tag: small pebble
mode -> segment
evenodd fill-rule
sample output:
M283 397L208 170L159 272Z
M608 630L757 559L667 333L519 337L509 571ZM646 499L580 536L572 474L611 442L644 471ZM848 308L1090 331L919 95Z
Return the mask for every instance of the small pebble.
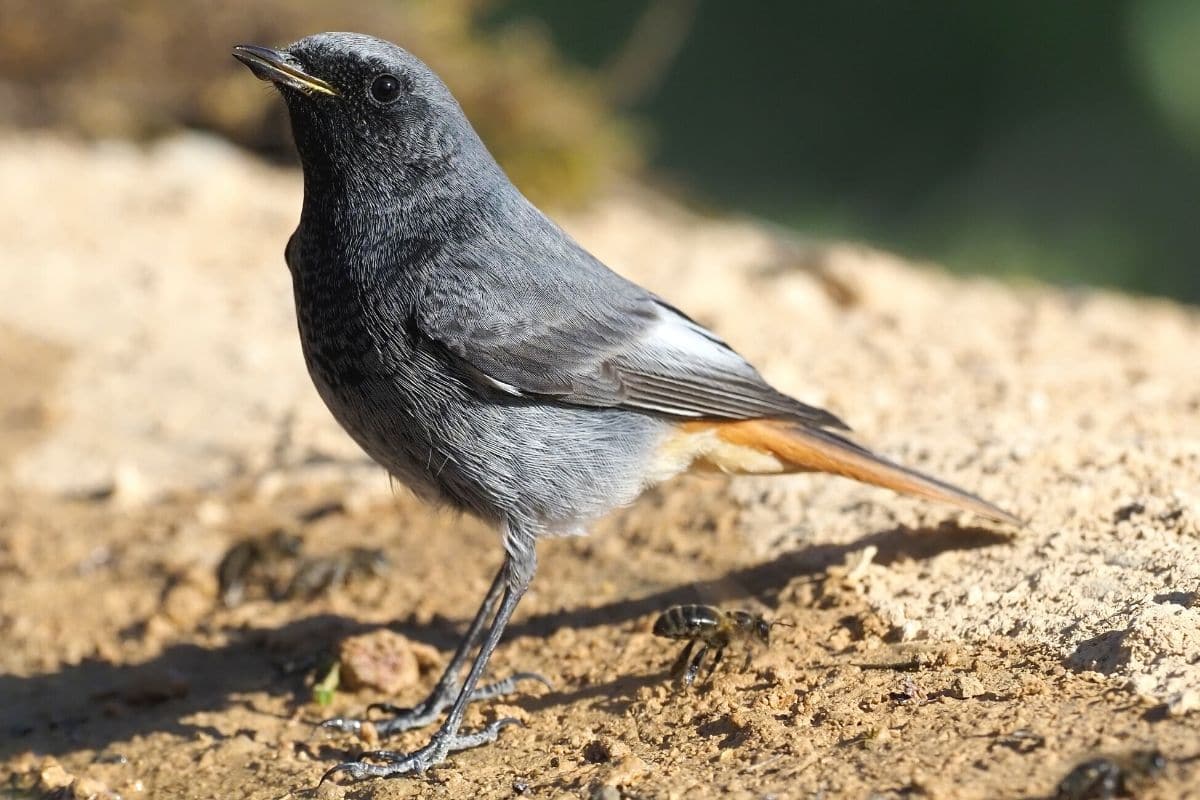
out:
M412 641L400 634L390 630L382 629L343 640L339 648L338 658L341 665L341 685L350 692L365 688L374 689L389 695L394 695L419 684L422 664L434 660L427 651L421 654L421 650L437 652L433 648Z
M957 677L951 687L951 695L957 699L965 700L983 695L986 691L985 687L980 679L973 676L968 675Z
M49 790L55 790L67 787L74 781L74 776L70 775L55 759L48 757L43 763L39 775L40 787Z

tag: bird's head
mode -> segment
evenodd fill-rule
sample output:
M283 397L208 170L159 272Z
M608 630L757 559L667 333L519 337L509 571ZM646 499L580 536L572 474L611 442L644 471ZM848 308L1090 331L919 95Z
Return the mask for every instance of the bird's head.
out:
M277 86L289 108L295 140L305 170L340 183L365 183L385 190L390 179L408 183L439 173L484 150L456 100L440 78L419 59L397 45L373 37L352 33L322 33L306 37L281 50L253 45L236 45L232 54L259 78Z

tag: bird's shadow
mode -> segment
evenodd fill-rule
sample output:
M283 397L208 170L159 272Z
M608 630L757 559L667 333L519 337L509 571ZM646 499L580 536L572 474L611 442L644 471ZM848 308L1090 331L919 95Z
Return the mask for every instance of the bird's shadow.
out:
M304 617L275 628L249 628L231 635L227 644L210 648L189 642L171 645L150 660L135 664L118 664L88 659L41 675L0 675L0 760L26 750L56 755L85 749L103 753L110 745L152 732L167 732L189 739L202 733L222 739L221 731L186 720L194 714L247 705L242 697L253 692L304 698L303 677L281 669L277 642L309 642L314 651L329 647L341 637L382 627L327 614ZM927 559L945 551L983 548L1007 542L1007 537L985 529L945 523L933 528L897 528L873 533L847 544L806 546L761 563L736 569L710 582L686 582L640 597L537 614L510 625L506 638L544 637L563 627L579 629L630 622L675 604L693 601L724 603L751 597L769 600L797 577L819 574L869 545L877 548L875 561L886 564L903 559ZM532 710L604 695L617 709L643 686L660 678L658 674L615 676L612 681L518 701ZM447 650L455 645L460 626L445 619L425 625L397 626L407 637Z
M877 549L873 561L886 566L901 560L925 560L944 552L980 549L1009 542L1009 537L989 529L946 522L931 528L894 528L870 534L846 544L812 545L786 552L770 560L732 570L713 580L683 583L643 596L590 607L579 607L533 616L509 626L507 636L546 636L563 627L583 628L622 623L661 611L673 605L692 602L719 604L756 598L773 605L773 598L795 578L822 574L831 566L842 564L850 554L872 546Z

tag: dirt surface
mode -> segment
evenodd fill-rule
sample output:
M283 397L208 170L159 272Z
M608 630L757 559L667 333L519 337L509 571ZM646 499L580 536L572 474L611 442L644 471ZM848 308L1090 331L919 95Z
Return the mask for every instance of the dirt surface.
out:
M514 715L495 746L459 754L424 778L322 788L317 797L1046 797L1079 760L1158 748L1166 766L1137 785L1138 798L1199 797L1200 581L1200 371L1195 356L1200 314L1168 303L952 279L861 248L788 245L748 222L703 220L631 187L566 223L591 250L720 331L782 388L839 413L874 447L976 490L1032 521L1025 532L991 531L968 518L830 478L681 479L600 523L590 538L546 542L537 579L490 668L494 678L533 669L552 681L471 709L468 726ZM496 535L477 522L425 508L355 452L323 411L301 367L281 250L300 204L297 175L260 166L212 140L181 139L150 151L15 138L0 147L0 254L0 711L0 796L307 797L328 765L380 745L371 737L313 732L314 721L386 700L412 704L431 686L501 558ZM756 609L787 623L744 672L734 652L710 684L678 693L665 674L679 648L648 632L659 610L693 600ZM274 534L295 537L307 559L358 549L385 553L389 568L358 570L326 589L275 600L269 587L227 606L217 582L223 556L240 540ZM323 709L313 695L339 651L345 659L386 659L403 667L384 694L366 663ZM409 732L384 743L399 750L420 745L428 732Z

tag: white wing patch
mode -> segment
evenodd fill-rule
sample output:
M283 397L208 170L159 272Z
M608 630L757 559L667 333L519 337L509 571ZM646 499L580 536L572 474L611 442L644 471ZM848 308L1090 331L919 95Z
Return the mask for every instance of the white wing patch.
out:
M701 375L707 372L720 372L742 375L753 370L742 358L712 332L668 308L660 306L658 320L640 339L640 345L635 351L652 373L668 375ZM679 406L670 402L670 397L657 393L654 397L630 397L625 401L627 405L680 417L700 418L707 415L679 398Z
M657 346L665 348L700 363L745 363L726 344L711 332L694 322L667 309L659 307L659 322L646 332L643 341L651 344L653 350Z

